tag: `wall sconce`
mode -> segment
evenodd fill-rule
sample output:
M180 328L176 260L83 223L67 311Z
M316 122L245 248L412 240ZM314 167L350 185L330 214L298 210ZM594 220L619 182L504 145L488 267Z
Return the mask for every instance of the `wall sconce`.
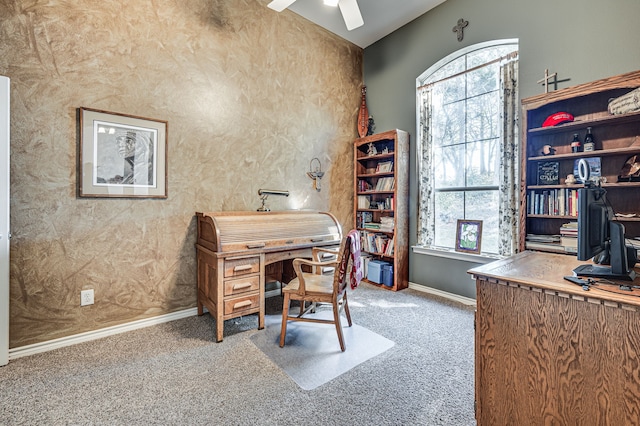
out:
M319 193L321 190L321 179L324 175L324 171L322 173L320 160L315 156L310 163L310 170L307 174L314 182L314 187ZM314 161L317 162L314 169Z
M289 191L264 189L259 189L258 194L261 198L262 203L261 207L256 210L262 212L267 212L271 210L265 205L266 200L269 195L275 195L289 197Z

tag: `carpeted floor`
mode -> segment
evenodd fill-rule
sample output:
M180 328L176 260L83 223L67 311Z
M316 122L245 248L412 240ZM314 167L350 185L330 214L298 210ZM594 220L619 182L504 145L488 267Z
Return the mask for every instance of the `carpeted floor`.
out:
M410 289L394 293L363 284L349 296L353 322L395 343L383 353L368 359L313 390L304 390L251 340L257 335L271 330L257 330L257 317L253 315L225 322L224 342L214 343L215 324L211 316L192 317L15 360L0 369L0 424L12 425L51 424L107 424L111 425L166 424L277 425L301 424L308 416L314 424L413 425L473 425L473 308L429 296ZM267 314L276 314L280 297L269 299Z

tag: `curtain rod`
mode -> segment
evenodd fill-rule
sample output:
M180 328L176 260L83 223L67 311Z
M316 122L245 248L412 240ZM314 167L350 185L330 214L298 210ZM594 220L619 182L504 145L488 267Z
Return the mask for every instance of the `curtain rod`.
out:
M425 84L416 88L416 91L426 88L433 85L459 76L476 70L495 63L500 62L504 60L512 60L518 57L518 51L513 51L513 52L495 59L486 63L479 65L469 69L441 79L436 81Z

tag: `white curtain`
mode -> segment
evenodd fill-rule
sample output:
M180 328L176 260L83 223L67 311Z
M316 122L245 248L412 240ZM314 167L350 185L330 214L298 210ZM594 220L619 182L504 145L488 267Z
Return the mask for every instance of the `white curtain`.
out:
M499 255L508 256L515 254L518 248L519 234L518 220L519 216L519 161L520 155L519 142L518 65L518 59L508 60L501 64L500 72L502 95L502 107L501 120L502 124L501 145L502 152L499 171L499 186L500 190L499 205L499 236L498 245Z
M516 253L519 239L518 213L519 203L519 153L518 86L517 82L518 70L517 53L512 53L502 61L500 69L500 82L502 102L501 117L502 122L501 135L501 156L499 172L499 238L498 249L501 256L509 256ZM435 229L435 192L433 186L432 148L433 144L431 128L432 94L432 87L428 85L420 88L417 94L419 111L418 168L419 203L418 210L418 244L427 247L433 245Z
M419 193L418 220L418 244L425 247L429 247L433 244L435 229L435 193L433 185L432 149L433 143L431 130L432 118L432 86L428 86L420 89L418 95L419 117L419 134L417 150L418 156L417 161L418 189Z

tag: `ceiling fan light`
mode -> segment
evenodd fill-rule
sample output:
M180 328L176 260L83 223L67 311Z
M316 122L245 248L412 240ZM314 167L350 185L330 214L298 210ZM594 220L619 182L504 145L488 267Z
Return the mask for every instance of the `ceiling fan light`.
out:
M337 7L339 2L339 0L324 0L324 4L328 6L335 7Z

